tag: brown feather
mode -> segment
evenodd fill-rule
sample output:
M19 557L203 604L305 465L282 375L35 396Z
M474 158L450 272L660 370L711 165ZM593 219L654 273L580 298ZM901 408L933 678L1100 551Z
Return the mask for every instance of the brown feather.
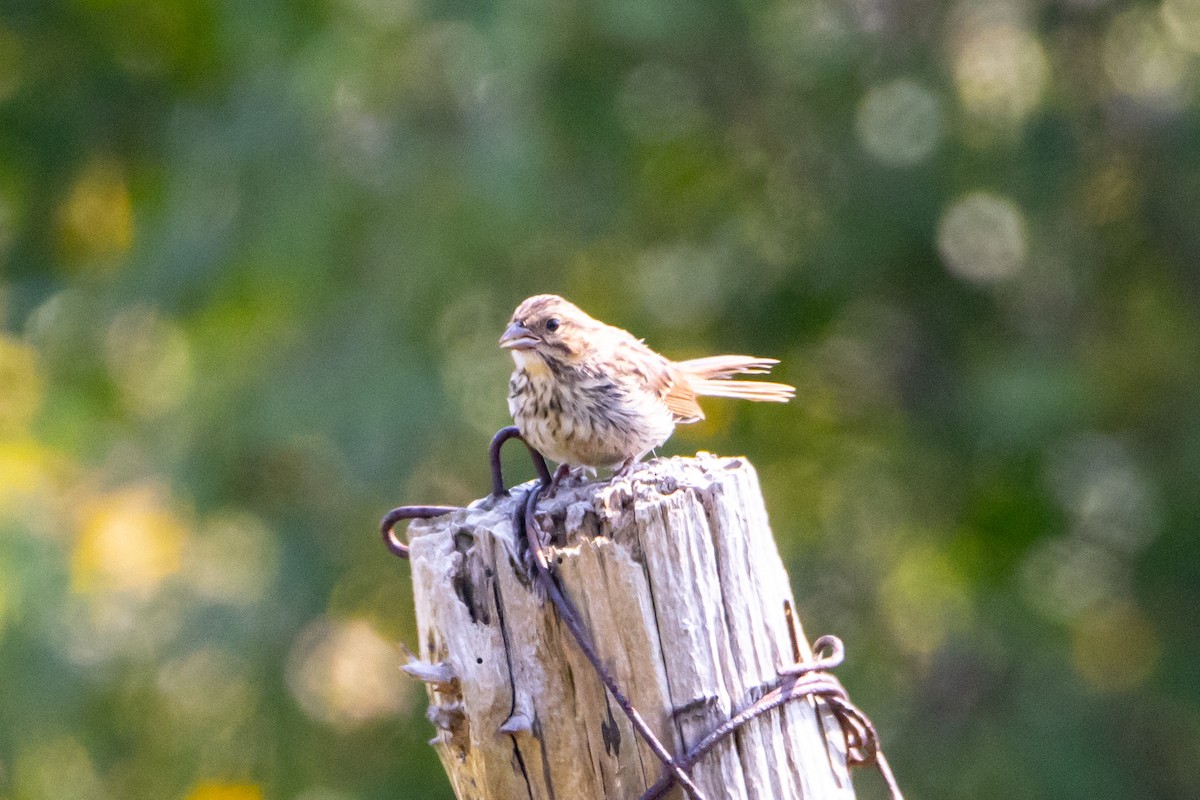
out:
M668 386L662 398L678 423L690 423L699 421L705 418L704 414L696 399L696 393L690 381L677 379Z
M676 366L689 377L703 379L727 379L739 374L766 374L779 362L775 359L736 355L721 355L676 362Z
M738 374L765 374L779 362L775 359L736 355L723 355L678 362L674 365L685 375L693 396L713 396L767 402L788 402L795 394L795 388L785 384L760 381L733 381L729 379Z
M788 402L795 396L795 388L789 385L763 381L692 380L689 385L696 395L721 397L764 402Z

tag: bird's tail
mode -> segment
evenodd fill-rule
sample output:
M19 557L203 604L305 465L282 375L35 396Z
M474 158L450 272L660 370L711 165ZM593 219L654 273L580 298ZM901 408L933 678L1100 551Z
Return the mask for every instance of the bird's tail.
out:
M738 374L766 374L779 362L775 359L733 355L722 355L677 362L677 366L688 379L688 384L696 395L723 397L765 402L787 402L794 397L795 388L785 384L761 381L735 381L729 380Z

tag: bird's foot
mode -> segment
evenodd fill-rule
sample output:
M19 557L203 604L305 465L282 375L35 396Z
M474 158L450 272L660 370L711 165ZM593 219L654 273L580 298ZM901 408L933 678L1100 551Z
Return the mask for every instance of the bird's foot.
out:
M637 465L640 461L640 457L633 457L625 460L613 473L613 478L625 478L632 474Z
M564 463L559 465L549 483L541 494L542 499L552 498L556 493L563 481L572 475L572 471L569 465Z
M561 464L556 470L549 484L540 497L547 499L555 496L558 489L568 482L582 484L586 482L589 474L594 475L595 469L583 466L573 468L566 464Z

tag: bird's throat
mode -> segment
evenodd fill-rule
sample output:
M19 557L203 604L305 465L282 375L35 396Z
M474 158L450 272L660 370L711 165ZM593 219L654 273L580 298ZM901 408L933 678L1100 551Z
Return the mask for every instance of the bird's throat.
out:
M510 351L516 366L525 372L532 378L548 377L551 373L551 369L544 359L532 350L518 350Z

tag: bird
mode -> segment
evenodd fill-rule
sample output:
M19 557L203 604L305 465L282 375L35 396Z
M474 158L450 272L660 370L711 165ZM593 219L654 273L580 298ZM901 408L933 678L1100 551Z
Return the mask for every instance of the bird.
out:
M515 364L509 385L508 406L519 433L530 446L560 465L554 481L579 468L594 473L597 468L610 468L623 475L672 435L676 425L698 422L705 416L696 398L710 396L769 402L789 402L796 388L779 382L730 380L733 376L763 374L779 363L776 359L737 355L722 355L679 361L666 358L623 329L603 323L560 296L541 293L520 302L498 344L510 352Z

